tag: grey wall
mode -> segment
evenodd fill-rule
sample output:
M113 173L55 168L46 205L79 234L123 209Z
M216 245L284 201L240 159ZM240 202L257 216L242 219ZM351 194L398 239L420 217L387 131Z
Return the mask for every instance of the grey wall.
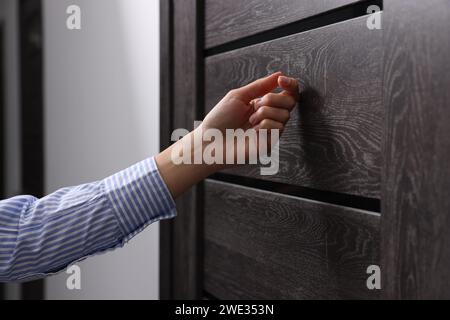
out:
M5 125L6 147L6 170L5 174L6 194L7 197L13 196L20 192L21 188L21 184L20 167L21 163L20 144L20 131L19 126L20 116L19 75L19 60L18 27L18 11L17 0L0 0L0 22L4 27L5 54L4 58L5 108ZM13 284L6 285L6 299L18 299L20 296L20 286Z
M45 122L46 192L51 192L63 186L74 185L100 179L156 153L159 146L159 0L44 0L45 70ZM158 249L159 226L155 224L133 239L125 248L89 259L79 264L82 274L82 291L69 291L66 287L67 274L62 273L46 280L46 298L54 299L157 299L159 290ZM66 8L73 3L82 8L82 31L69 31L66 27Z

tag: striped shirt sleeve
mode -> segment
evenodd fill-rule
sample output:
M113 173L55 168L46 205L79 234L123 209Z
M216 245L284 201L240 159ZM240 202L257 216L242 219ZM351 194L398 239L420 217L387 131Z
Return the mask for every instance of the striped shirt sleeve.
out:
M31 196L20 196L0 201L0 282L30 280L43 277L60 271L71 264L97 254L122 246L151 223L164 219L173 218L176 214L175 203L157 168L154 158L149 158L103 180L78 186L61 189L41 199L37 199Z

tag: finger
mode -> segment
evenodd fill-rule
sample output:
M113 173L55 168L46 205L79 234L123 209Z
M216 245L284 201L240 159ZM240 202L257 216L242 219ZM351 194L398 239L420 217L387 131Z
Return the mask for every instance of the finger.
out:
M284 125L288 121L290 117L290 113L287 109L283 109L266 106L261 106L249 119L250 124L254 126L258 124L265 119L270 119L281 123Z
M263 97L259 100L255 102L254 107L255 111L259 109L259 108L263 106L267 106L286 109L288 110L292 110L295 106L296 104L296 100L290 95L286 95L279 93L280 94L274 93L268 93Z
M287 95L291 95L298 103L299 93L299 84L297 80L296 79L284 76L280 76L278 79L278 83L280 87L284 90L283 94Z
M262 129L273 130L278 130L282 131L284 129L284 125L280 122L270 119L264 119L256 126L255 127L256 130Z
M255 110L256 111L257 108L256 108L258 101L262 98L259 98L251 100L249 104L251 107L254 113Z
M233 95L235 94L237 98L238 98L247 104L252 100L262 96L278 87L278 79L282 72L277 72L264 78L259 79L247 85L237 89L233 90Z

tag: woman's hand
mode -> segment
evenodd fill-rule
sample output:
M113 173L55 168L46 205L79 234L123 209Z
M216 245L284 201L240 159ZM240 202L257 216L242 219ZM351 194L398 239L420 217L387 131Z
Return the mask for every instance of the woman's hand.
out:
M283 131L292 111L299 99L299 90L297 80L283 76L280 71L264 78L255 81L247 85L229 92L213 109L205 118L202 125L155 157L156 162L163 178L172 195L175 198L196 183L224 167L224 164L210 165L204 163L198 164L175 164L172 160L172 155L176 154L186 146L192 147L191 154L202 151L205 145L197 146L193 143L195 135L203 136L204 132L210 129L221 132L225 137L226 129L253 129L257 131L261 129L267 129L269 134L274 129ZM279 87L284 91L278 93L271 92ZM249 148L248 143L244 146L247 158ZM256 141L256 148L261 144Z
M238 139L231 141L225 141L222 150L224 163L229 164L248 163L251 158L254 164L260 154L260 149L263 145L266 150L271 150L272 144L276 143L290 117L290 113L297 103L299 96L298 83L295 79L283 76L278 72L240 88L230 91L211 111L197 130L204 132L209 129L216 129L222 132L225 137L225 129L232 129L255 130L248 133L244 141ZM259 129L267 129L267 135L258 134ZM284 90L279 93L271 92L278 87ZM272 130L279 130L275 136ZM228 160L226 154L232 152Z
M255 81L243 87L230 91L211 111L205 118L202 124L203 129L218 129L223 132L227 129L236 129L240 128L245 130L250 128L259 129L278 129L282 131L290 116L290 113L298 101L299 95L299 89L297 80L282 75L280 71L266 77ZM284 90L280 93L272 93L278 86Z

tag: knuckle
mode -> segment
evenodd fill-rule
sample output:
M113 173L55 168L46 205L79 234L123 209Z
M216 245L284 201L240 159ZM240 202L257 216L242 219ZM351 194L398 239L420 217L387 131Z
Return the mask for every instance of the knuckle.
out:
M269 107L265 106L263 106L259 108L257 112L260 116L264 116L268 115L269 111Z
M270 105L274 104L276 96L277 95L273 93L269 93L265 95L264 100L267 105Z
M227 94L228 97L236 97L238 95L238 91L237 89L234 89L230 90Z

